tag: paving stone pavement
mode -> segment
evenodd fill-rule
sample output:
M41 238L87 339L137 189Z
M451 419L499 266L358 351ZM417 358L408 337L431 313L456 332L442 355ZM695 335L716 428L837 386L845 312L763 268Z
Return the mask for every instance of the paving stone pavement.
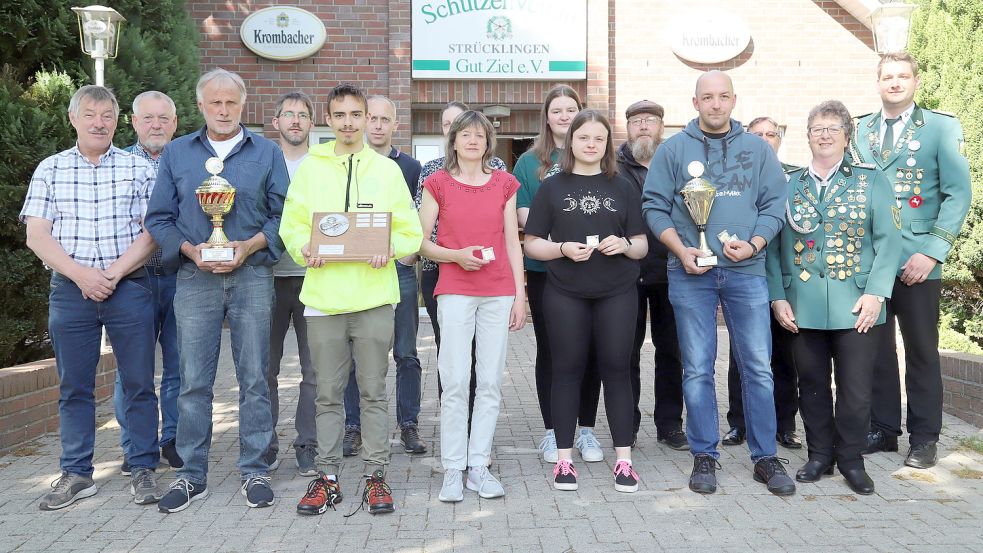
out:
M551 488L552 467L543 463L536 447L543 433L534 384L535 345L531 324L510 339L502 408L494 444L493 469L507 489L504 499L485 500L468 491L460 504L443 504L437 499L442 479L439 457L435 349L430 326L423 318L419 338L419 351L424 374L420 435L432 445L430 453L414 457L401 452L395 422L391 427L392 459L387 476L398 509L393 514L374 516L364 511L344 518L359 503L361 461L354 457L345 461L340 481L346 496L338 511L308 518L297 515L294 508L310 480L296 475L292 448L283 450L283 463L273 478L278 503L267 509L248 509L239 493L237 422L238 394L226 332L215 393L214 426L208 498L180 513L163 516L155 506L136 506L128 492L129 479L119 475L118 431L109 401L99 406L95 465L99 494L56 512L40 512L36 504L58 473L59 440L52 434L0 459L0 551L65 551L96 552L161 551L230 552L261 551L533 552L772 551L832 552L855 551L983 551L983 455L959 447L959 440L980 430L952 417L945 416L939 466L923 472L902 467L905 451L868 456L866 465L878 487L875 496L852 495L839 474L815 484L799 484L796 496L777 498L753 480L746 446L721 448L720 488L715 495L701 496L686 489L692 456L658 445L652 420L652 349L649 341L643 354L642 426L633 460L642 480L639 493L624 494L613 491L613 449L608 448L603 463L578 463L580 490L560 493ZM290 333L281 378L280 444L291 444L300 375L295 343ZM726 332L720 330L717 388L722 426L726 426ZM805 452L779 449L779 455L788 458L791 473L805 462ZM602 404L597 431L602 443L611 446ZM394 366L389 373L390 415L394 415ZM166 485L173 478L172 470L158 471Z

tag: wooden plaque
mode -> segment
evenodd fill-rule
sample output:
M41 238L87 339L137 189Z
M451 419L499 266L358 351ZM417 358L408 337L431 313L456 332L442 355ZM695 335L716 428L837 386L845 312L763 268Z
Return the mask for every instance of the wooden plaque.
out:
M367 261L377 255L388 255L391 247L391 220L392 216L390 212L318 212L313 214L310 248L312 256L323 259L327 262L348 262Z

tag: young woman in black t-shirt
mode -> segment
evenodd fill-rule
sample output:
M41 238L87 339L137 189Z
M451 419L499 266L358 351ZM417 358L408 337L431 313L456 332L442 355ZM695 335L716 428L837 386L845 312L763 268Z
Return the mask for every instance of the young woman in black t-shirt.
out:
M630 464L634 403L629 370L636 320L639 261L648 250L640 198L631 183L618 176L610 124L598 110L583 110L576 116L566 136L560 173L545 180L533 201L525 228L525 250L528 257L546 261L548 278L543 300L553 361L552 408L559 458L554 469L554 488L561 490L577 490L577 478L571 455L581 385L590 349L595 349L597 366L602 378L607 416L617 456L615 468L615 490L630 493L638 490L638 477Z

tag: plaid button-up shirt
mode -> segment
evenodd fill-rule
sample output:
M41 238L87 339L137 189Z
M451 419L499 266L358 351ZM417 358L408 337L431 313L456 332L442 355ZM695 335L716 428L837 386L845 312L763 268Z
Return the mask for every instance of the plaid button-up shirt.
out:
M143 158L149 162L153 168L155 177L159 166L160 155L155 160L138 142L125 149L125 151L135 154ZM145 265L152 268L157 269L162 268L162 256L160 248L157 248L148 260Z
M94 165L78 150L77 146L46 158L37 167L31 180L19 220L26 223L26 217L36 217L52 221L52 236L73 260L82 265L102 269L107 268L122 255L143 231L142 222L155 181L155 172L151 164L139 156L131 154L113 146L99 158L99 165Z

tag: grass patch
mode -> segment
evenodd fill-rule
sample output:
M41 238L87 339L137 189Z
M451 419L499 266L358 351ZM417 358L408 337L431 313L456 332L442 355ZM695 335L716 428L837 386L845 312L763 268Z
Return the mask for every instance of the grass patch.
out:
M969 437L960 439L959 443L960 447L966 449L974 451L979 454L983 454L983 438L976 436Z

